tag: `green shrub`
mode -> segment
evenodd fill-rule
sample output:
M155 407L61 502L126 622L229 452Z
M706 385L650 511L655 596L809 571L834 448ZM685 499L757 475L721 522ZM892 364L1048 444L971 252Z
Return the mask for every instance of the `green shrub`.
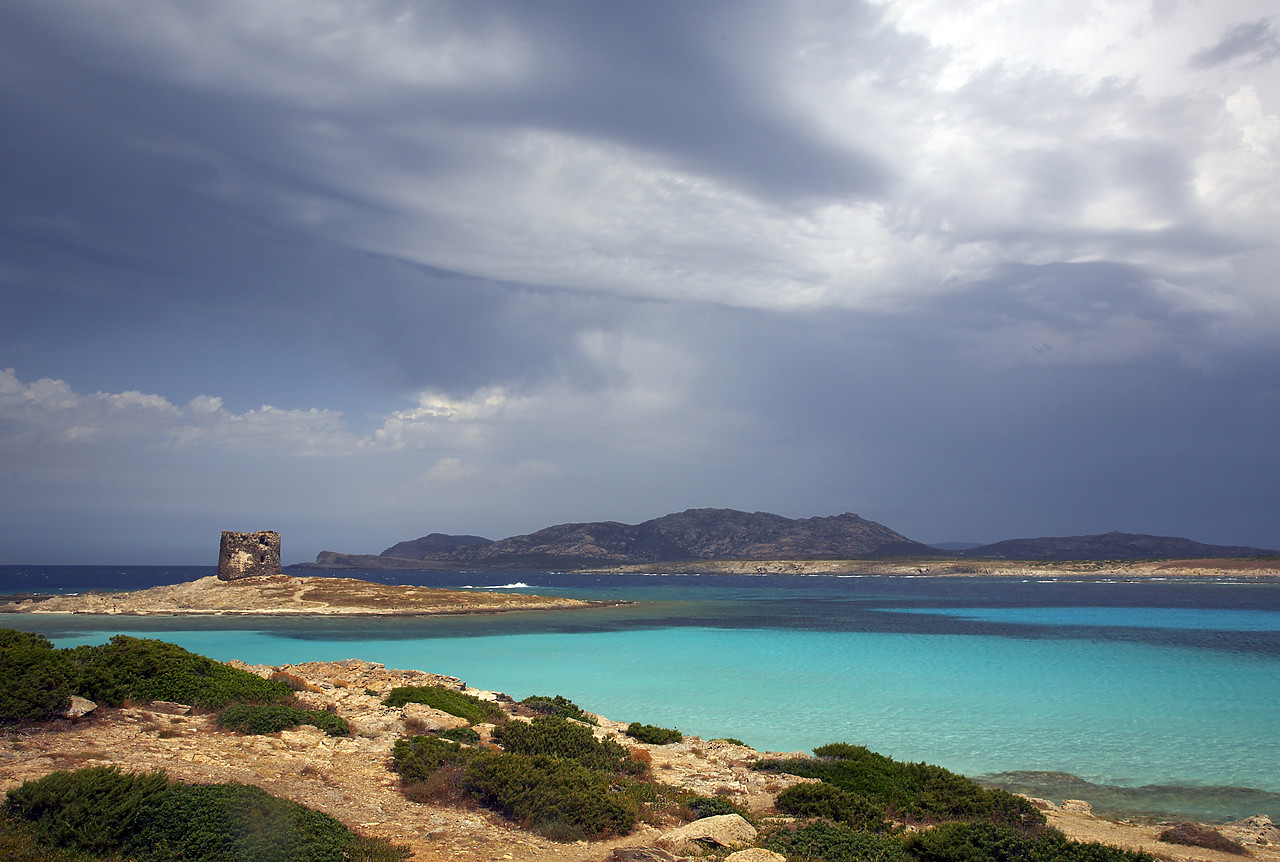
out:
M45 720L53 717L66 708L79 683L80 671L63 651L54 649L52 643L42 635L0 628L0 667L5 671L0 676L0 726L21 722Z
M91 767L71 772L56 772L8 792L6 817L23 822L15 829L6 829L33 862L76 862L76 856L58 849L92 854L96 859L125 857L138 862L340 862L350 859L387 862L406 859L409 849L355 835L333 818L299 804L272 796L257 788L234 784L212 785L169 784L163 772L138 775L125 774L113 767ZM0 850L9 838L0 836Z
M560 695L552 697L536 695L522 699L519 703L534 712L539 714L579 720L591 724L596 724L596 719L586 713L574 703Z
M865 798L824 781L812 784L797 784L787 788L777 795L774 805L779 811L799 818L823 818L865 831L884 831L886 815L884 807L876 805Z
M355 835L334 818L295 802L275 797L258 788L239 784L199 785L174 784L149 810L129 850L147 862L178 859L193 862L340 862L347 859L401 860L408 857L407 849Z
M663 745L681 742L683 738L681 731L635 722L631 722L626 731L627 735L641 742L658 745Z
M588 768L614 774L637 775L647 771L647 764L633 759L624 747L611 739L598 740L587 726L560 717L539 715L532 722L512 721L494 729L493 739L511 754L544 755L568 759Z
M104 645L78 647L67 652L83 669L82 694L96 702L116 706L127 700L164 700L213 709L221 708L232 702L261 703L280 702L292 694L291 689L283 682L268 680L190 652L176 645L157 640L117 635Z
M103 856L67 848L59 848L42 841L31 824L0 811L0 858L9 862L101 862Z
M746 747L746 743L740 739L732 737L722 737L711 741L722 742L740 746Z
M1203 847L1238 855L1248 855L1248 850L1244 845L1224 835L1213 827L1190 822L1182 822L1162 831L1158 837L1159 841L1189 846Z
M420 703L464 719L472 723L495 722L505 717L503 710L495 704L464 693L438 686L403 686L393 688L383 702L388 707L401 707L408 703Z
M769 835L763 844L766 848L782 854L793 862L911 862L897 838L878 835L854 829L845 825L819 820L792 830L783 829Z
M444 739L460 742L476 743L480 741L480 735L477 731L470 727L458 727L444 730L437 735Z
M565 759L543 755L479 752L466 763L465 786L477 801L513 820L561 841L624 835L634 826L638 813L635 805L625 794L611 791L611 779L604 774Z
M141 813L168 787L164 772L145 774L126 774L113 767L90 767L75 771L57 771L8 791L6 800L9 813L32 824L33 831L44 844L90 852L103 853L118 849L126 843L136 830Z
M234 703L225 708L219 715L217 721L220 726L243 734L261 735L305 725L315 726L330 736L345 736L350 734L348 723L337 715L321 710L310 710L279 704L254 704Z
M817 759L764 760L755 765L756 769L816 778L884 807L890 817L930 822L971 819L1003 824L1025 832L1041 829L1045 822L1044 815L1028 801L1004 791L984 788L972 780L937 766L924 763L902 763L872 752L864 747L838 743L814 749Z
M460 765L471 755L455 742L431 736L416 736L397 739L393 746L392 753L393 768L407 782L423 782L435 771L445 765Z
M747 812L727 798L720 796L708 796L698 795L688 801L686 806L695 820L707 817L729 814L738 814L745 817Z
M903 848L915 862L1156 862L1152 857L1144 853L1126 851L1096 843L1073 842L1054 830L1031 836L993 823L951 822L909 835L903 841Z

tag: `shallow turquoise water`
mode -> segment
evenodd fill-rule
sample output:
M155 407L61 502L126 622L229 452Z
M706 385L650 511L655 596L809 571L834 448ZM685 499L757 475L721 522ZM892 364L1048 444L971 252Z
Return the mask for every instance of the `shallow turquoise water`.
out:
M1222 785L1280 791L1280 584L1101 585L888 579L589 579L521 574L522 591L634 600L636 604L599 610L453 618L358 620L12 617L0 623L48 632L59 646L100 642L115 632L162 638L215 658L274 664L353 657L458 676L472 685L514 695L561 694L610 718L671 726L707 738L734 736L757 748L792 752L839 740L857 743L900 759L925 760L971 775L1018 770L1069 772L1098 784ZM461 586L476 576L454 573Z

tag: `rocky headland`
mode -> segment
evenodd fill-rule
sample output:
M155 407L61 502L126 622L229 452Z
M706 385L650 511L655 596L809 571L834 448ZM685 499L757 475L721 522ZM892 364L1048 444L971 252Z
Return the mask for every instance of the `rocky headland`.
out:
M856 514L794 519L763 512L750 513L729 509L692 509L631 525L611 521L562 524L496 541L477 536L435 533L397 543L375 555L321 551L314 562L290 568L437 569L544 569L601 572L709 572L758 574L1023 575L1055 574L1136 577L1183 576L1217 576L1221 573L1280 576L1280 555L1267 549L1203 544L1189 539L1116 532L1094 535L1010 540L959 551L931 547Z
M336 713L350 723L350 736L329 736L310 726L253 737L218 728L214 713L170 702L133 703L116 709L96 708L73 720L52 721L10 732L0 739L0 792L55 770L110 764L127 771L165 770L171 778L194 783L240 782L316 808L365 833L409 845L417 862L448 860L508 860L530 862L682 858L706 855L707 842L694 842L697 851L681 850L692 826L705 830L723 818L710 818L685 826L675 823L642 824L626 837L592 842L559 843L519 827L480 807L409 800L391 766L391 749L398 736L456 726L458 718L417 703L388 708L382 700L396 686L443 686L491 701L517 719L521 708L504 694L471 688L457 678L350 659L269 667L229 663L264 677L288 678L303 704ZM766 755L735 742L688 737L675 744L646 744L625 736L625 724L597 716L593 734L641 750L662 782L738 803L768 823L778 816L772 805L776 794L790 785L813 780L750 768ZM1108 821L1094 816L1086 802L1036 800L1051 824L1072 838L1145 851L1180 862L1228 862L1241 858L1220 851L1159 842L1160 825ZM1251 855L1262 862L1280 862L1280 832L1264 817L1218 827L1222 833L1246 844ZM760 850L747 850L738 860L779 859ZM481 724L478 729L486 739L493 727ZM735 859L727 848L715 856Z
M248 577L226 582L212 576L185 583L138 591L16 597L0 606L0 613L59 613L141 615L251 615L274 614L311 615L425 615L509 612L513 611L582 608L599 604L574 599L476 591L380 584L351 578L331 577L296 577L284 574Z

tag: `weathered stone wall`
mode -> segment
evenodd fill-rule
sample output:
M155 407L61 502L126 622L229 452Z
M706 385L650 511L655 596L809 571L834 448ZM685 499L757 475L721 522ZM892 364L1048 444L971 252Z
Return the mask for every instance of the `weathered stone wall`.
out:
M274 531L262 531L251 533L222 531L217 577L222 580L227 581L256 576L281 574L281 535Z

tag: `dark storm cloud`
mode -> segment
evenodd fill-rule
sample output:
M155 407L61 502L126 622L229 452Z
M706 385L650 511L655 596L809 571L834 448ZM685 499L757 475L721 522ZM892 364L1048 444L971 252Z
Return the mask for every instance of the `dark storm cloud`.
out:
M1256 21L1237 24L1225 31L1217 43L1196 52L1188 59L1188 66L1198 69L1205 69L1242 59L1254 64L1266 63L1280 56L1280 39L1269 18Z

